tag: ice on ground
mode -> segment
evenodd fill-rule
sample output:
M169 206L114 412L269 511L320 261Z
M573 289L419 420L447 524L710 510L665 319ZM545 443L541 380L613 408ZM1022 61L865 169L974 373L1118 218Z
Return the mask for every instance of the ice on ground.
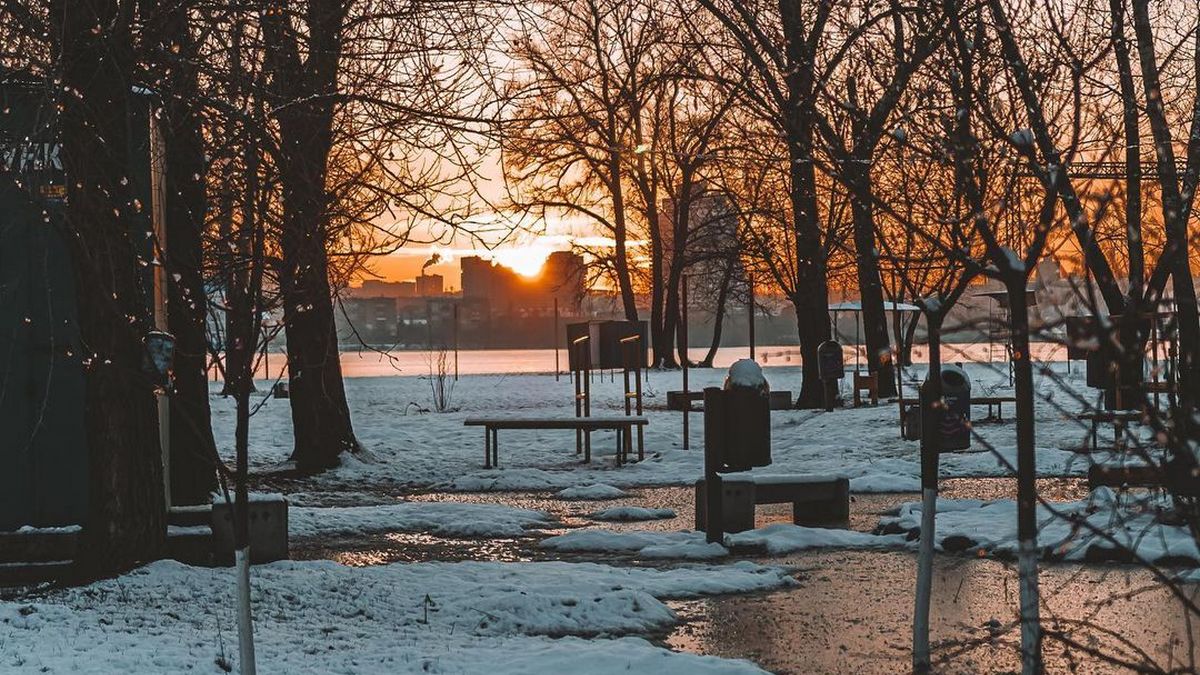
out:
M1149 562L1185 562L1200 566L1200 550L1186 526L1161 523L1159 515L1168 505L1165 499L1138 495L1120 495L1108 488L1097 488L1087 500L1037 507L1038 542L1046 558L1059 560L1124 559L1131 552ZM937 505L935 541L939 548L957 550L980 550L1014 557L1017 549L1017 509L1015 500L978 501L938 499ZM920 501L901 505L897 516L881 518L880 526L883 531L903 531L919 533L922 508Z
M331 562L283 562L252 568L257 660L261 671L277 673L351 672L366 675L402 672L489 673L571 672L586 673L662 672L760 672L750 663L674 653L627 635L663 631L678 620L661 600L770 589L795 583L783 569L743 562L735 565L667 570L616 567L583 563L429 563L350 568ZM236 667L235 575L232 569L195 568L164 560L107 581L47 593L30 602L0 602L0 661L8 673L69 672L92 674L182 672L219 673Z
M604 509L590 514L589 518L600 521L619 521L630 522L668 519L675 518L677 514L673 509L665 508L648 508L633 506L617 506Z
M393 504L349 507L291 507L288 516L289 535L293 538L354 535L376 532L426 532L443 536L460 537L517 536L529 529L546 525L553 521L546 512L492 504L457 503L449 502L402 502Z
M770 555L781 555L801 550L816 548L898 548L907 546L906 537L902 535L879 535L843 529L806 527L783 523L777 523L759 529L730 534L726 536L726 544L735 547L742 546L764 548Z
M601 529L581 529L543 540L539 545L543 548L563 552L625 553L644 558L705 560L728 556L728 550L720 544L707 542L705 532L689 531L663 532L659 531L617 531Z
M609 500L622 498L628 496L626 492L611 485L599 483L571 487L562 490L555 494L559 499L570 500Z
M699 531L617 531L598 529L581 529L544 540L539 544L548 549L565 552L624 553L644 558L694 559L710 559L728 555L728 547L750 547L764 550L773 556L811 548L888 548L909 546L902 534L882 535L832 528L814 528L780 523L758 529L724 535L724 546L706 541L706 533Z

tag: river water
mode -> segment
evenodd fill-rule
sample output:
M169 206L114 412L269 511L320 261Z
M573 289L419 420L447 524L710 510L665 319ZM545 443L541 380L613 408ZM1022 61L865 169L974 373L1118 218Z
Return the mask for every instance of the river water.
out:
M456 354L452 351L445 353L447 372L457 372L462 375L536 373L567 372L567 351L550 349L509 349L505 350L461 350ZM373 350L365 349L341 352L342 373L347 377L408 376L424 376L436 371L439 354L426 351ZM943 344L943 360L949 362L1002 362L1008 359L1001 343L974 342ZM761 345L755 349L755 359L765 367L799 366L802 361L798 345ZM263 379L274 379L281 376L286 360L282 352L270 352L259 362L256 377ZM1036 361L1062 361L1065 357L1065 347L1052 343L1034 343L1031 350ZM737 360L750 357L750 349L744 346L720 348L713 363L715 368L726 368ZM865 347L845 345L844 360L848 370L856 364L865 365ZM913 347L913 362L922 363L928 359L924 344ZM704 359L707 349L694 347L688 351L694 362Z

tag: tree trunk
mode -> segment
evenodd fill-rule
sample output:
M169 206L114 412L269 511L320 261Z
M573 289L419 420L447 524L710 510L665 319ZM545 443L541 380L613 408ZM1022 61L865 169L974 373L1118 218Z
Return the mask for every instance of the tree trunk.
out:
M1036 467L1032 362L1029 353L1029 327L1024 274L1007 270L1005 282L1010 308L1010 320L1016 401L1018 558L1022 672L1031 675L1042 672L1042 636L1039 615L1038 564L1040 553L1038 545L1037 516Z
M664 257L661 233L656 222L650 224L651 276L651 297L650 320L652 360L653 367L664 368L673 365L670 334L666 327L664 307L665 298L664 287Z
M279 165L282 192L281 261L279 275L287 343L290 399L295 439L292 459L301 472L319 471L338 465L340 454L360 449L353 432L340 366L328 265L330 215L328 209L327 164L332 145L334 104L330 95L337 92L343 23L347 5L336 0L308 0L306 11L307 34L302 36L283 20L283 11L263 13L262 22L267 44L266 60L270 76L271 92L281 110L275 114L280 134ZM301 64L299 53L308 54Z
M202 240L207 212L204 176L206 172L200 117L190 101L198 87L194 63L196 49L188 29L188 2L159 8L160 38L156 56L165 70L160 83L165 96L162 126L166 151L166 243L169 331L175 336L174 391L170 399L170 479L172 504L205 504L216 485L216 449L211 427L207 374L208 343L206 334L207 300L204 286Z
M318 471L337 466L342 452L355 452L360 449L353 433L340 365L325 242L325 163L328 152L328 119L320 129L314 131L327 142L296 143L296 153L281 170L284 210L281 242L283 261L280 275L287 345L290 399L295 440L292 458L301 472ZM281 125L285 137L297 131L292 125Z
M888 334L878 259L875 248L875 227L873 215L872 190L869 169L870 157L853 159L845 170L852 193L852 216L856 254L857 277L860 294L868 371L877 375L879 396L887 398L895 395L895 376Z
M82 573L91 577L117 572L158 556L165 543L165 505L155 397L150 383L142 374L143 338L151 327L149 298L142 270L151 257L145 227L125 177L132 175L130 121L146 118L132 114L133 51L130 30L132 10L110 0L78 4L58 1L51 8L56 56L61 63L61 137L68 198L65 221L75 279L81 342L89 352L85 356L86 406L85 415L90 461L89 511L77 562Z
M734 271L736 264L736 260L730 259L727 263L722 275L722 280L718 292L714 314L714 322L712 338L708 352L700 365L709 368L713 367L714 360L721 343L727 301ZM753 312L750 312L750 320L753 321Z
M621 170L619 156L614 153L610 161L610 189L613 201L614 215L614 269L625 315L626 321L638 321L638 313L628 263L627 240L628 234L626 222L624 197L621 182Z
M921 435L920 448L922 495L922 509L913 628L913 671L920 673L929 672L931 665L929 638L929 616L932 580L932 569L936 532L936 511L938 488L938 465L940 452L942 423L945 413L940 372L940 335L943 309L939 307L937 312L925 312L928 334L929 370L920 394Z
M782 120L788 149L789 175L789 195L793 228L795 276L791 299L796 311L802 359L802 384L796 405L800 408L817 408L823 406L823 386L819 377L817 347L830 337L826 263L818 214L815 169L813 158L814 135L813 103L815 57L809 52L807 30L819 31L828 15L829 5L821 5L816 21L805 21L798 0L781 0L779 6L786 46L788 69L786 80L788 93Z

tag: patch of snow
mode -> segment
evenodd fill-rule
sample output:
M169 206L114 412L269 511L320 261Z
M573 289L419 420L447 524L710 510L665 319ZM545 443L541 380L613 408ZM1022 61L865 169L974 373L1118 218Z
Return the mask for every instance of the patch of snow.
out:
M247 499L251 503L260 503L286 501L286 496L280 493L266 493L250 492ZM211 496L211 504L224 504L226 500L224 494L215 491ZM236 500L231 489L230 495L230 499L235 502Z
M728 371L727 382L728 386L751 388L766 391L768 384L761 366L755 361L751 359L740 359L732 364Z
M601 510L590 514L589 518L601 521L623 521L628 522L667 519L675 518L677 514L674 510L666 508L648 508L633 506L618 506Z
M196 536L212 536L212 528L206 525L186 526L168 525L167 530L167 534L168 538L173 537Z
M728 552L725 546L706 542L706 533L699 531L617 531L598 529L581 529L543 540L540 546L558 551L634 554L642 558L707 559L726 556ZM781 523L758 529L725 535L725 545L731 547L748 547L764 549L770 554L777 555L810 548L884 548L908 546L905 535L879 535L842 529L805 527Z
M711 559L727 556L728 552L721 544L707 542L705 533L697 531L678 531L672 532L650 531L616 531L604 529L580 529L540 541L540 547L563 552L630 553L646 558L687 559Z
M461 537L514 536L523 534L527 529L547 525L552 519L544 512L501 505L442 502L402 502L393 504L350 507L293 507L289 509L288 524L289 536L295 538L330 536L344 536L376 532L429 532L437 535Z
M679 654L630 636L666 630L678 619L661 601L776 588L796 583L783 569L744 562L734 565L667 570L616 567L584 563L429 563L350 568L331 562L282 561L252 568L257 661L262 672L311 673L352 672L360 674L485 672L492 673L569 672L581 674L648 672L671 674L761 671L748 662ZM163 560L110 580L47 593L33 601L0 602L0 636L6 672L75 672L82 673L219 672L216 662L236 670L235 578L233 569L192 567Z
M1122 557L1122 551L1135 551L1137 555L1151 562L1189 560L1200 566L1200 550L1186 527L1159 522L1154 498L1119 496L1109 488L1099 488L1086 500L1053 505L1057 515L1044 505L1037 506L1038 542L1045 558L1057 560L1082 560L1096 558ZM978 550L1014 557L1017 550L1017 509L1015 500L977 501L938 498L936 519L936 543L939 548ZM902 504L897 516L881 518L880 528L920 533L921 502ZM1113 538L1115 542L1093 532L1092 528Z
M843 529L806 527L785 523L776 523L763 528L726 535L726 543L734 547L742 546L764 548L770 555L780 555L796 551L815 548L835 548L846 549L908 547L905 535L879 535Z
M27 525L21 527L15 531L15 534L30 535L53 534L66 534L79 533L82 529L80 525L71 525L47 527L36 527Z
M609 500L622 498L628 496L626 492L611 485L600 483L576 486L564 489L555 494L557 498L565 500Z

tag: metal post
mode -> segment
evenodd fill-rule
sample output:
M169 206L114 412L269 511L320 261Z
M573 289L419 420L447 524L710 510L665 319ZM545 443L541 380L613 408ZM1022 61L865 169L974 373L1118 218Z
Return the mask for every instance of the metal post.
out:
M722 389L710 387L704 390L705 437L704 449L705 529L707 542L723 543L723 512L722 497L723 489L722 480L718 472L723 454L722 444L725 434L722 411Z
M681 301L682 319L680 324L681 340L683 347L683 352L681 360L682 374L682 383L684 395L683 430L683 449L687 451L690 447L690 436L689 421L691 406L689 391L689 374L687 349L688 345L688 292L687 294L689 275L682 275Z
M554 311L552 331L552 344L554 349L555 363L555 382L559 381L560 373L559 351L557 330L559 323L559 302L557 296L554 299Z
M453 306L453 335L454 357L454 380L458 382L459 376L459 313L460 305L456 301Z
M749 351L749 359L755 360L756 343L755 336L755 291L753 275L749 275L749 286L748 327Z
M169 331L166 274L166 251L165 214L166 192L165 169L165 147L162 132L156 119L151 115L149 132L150 140L151 217L157 263L154 267L152 276L153 290L153 322L156 330ZM158 418L164 501L166 509L171 508L170 451L170 405L166 390L155 393Z

